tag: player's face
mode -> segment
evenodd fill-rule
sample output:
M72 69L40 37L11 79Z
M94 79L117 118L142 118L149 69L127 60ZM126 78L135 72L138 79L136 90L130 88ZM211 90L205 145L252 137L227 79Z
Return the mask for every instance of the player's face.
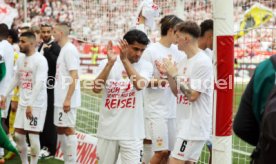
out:
M189 42L189 38L188 34L177 31L176 34L176 40L178 45L178 49L184 51L187 46L187 45Z
M175 30L172 28L170 28L168 32L169 32L170 39L173 44L177 44L177 39Z
M61 38L62 33L56 26L53 30L53 36L56 42L59 42Z
M129 46L128 53L129 51L128 56L128 58L131 63L135 63L139 61L142 55L142 54L146 47L147 46L136 42L134 44L130 44Z
M52 28L50 27L41 27L41 37L43 41L43 42L47 43L51 40L52 32Z
M205 38L206 36L206 41L207 47L211 48L212 50L213 48L213 31L206 31L204 35Z
M26 37L20 37L19 42L20 53L21 52L27 54L28 54L29 50L30 52L30 47L31 47L33 43L32 43L31 39L30 39Z

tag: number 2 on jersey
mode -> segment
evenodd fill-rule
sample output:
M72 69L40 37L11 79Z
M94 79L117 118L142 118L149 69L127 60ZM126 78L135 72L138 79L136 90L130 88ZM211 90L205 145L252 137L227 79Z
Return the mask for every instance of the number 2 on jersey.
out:
M59 121L62 121L62 114L64 113L60 112L59 115Z

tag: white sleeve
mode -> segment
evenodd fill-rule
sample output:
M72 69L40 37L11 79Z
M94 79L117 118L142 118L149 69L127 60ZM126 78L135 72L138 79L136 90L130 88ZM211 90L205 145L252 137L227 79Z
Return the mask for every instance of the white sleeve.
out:
M3 95L6 97L10 94L15 87L19 85L19 73L18 69L17 69L14 71L13 81L12 79L11 85L10 83L6 88L6 90L3 90ZM20 60L17 60L16 65L17 68L19 67L19 63L18 61ZM2 94L1 92L0 94Z
M190 79L191 88L196 91L203 93L208 93L208 90L212 88L209 87L212 87L213 80L212 75L213 77L212 67L211 65L203 64L195 63L195 65L197 65L192 71Z
M141 76L147 80L150 81L151 77L152 79L153 73L153 65L150 63L146 61L145 62L147 63L142 66L144 68L139 72L138 72L140 75Z
M142 59L143 59L151 63L155 62L153 60L152 53L150 49L146 49L143 53L142 55Z
M65 64L67 68L69 71L74 70L78 70L80 65L80 63L79 54L77 50L73 49L68 49L71 51L67 52L69 51L66 52L69 54L64 56L65 62Z
M45 59L41 60L40 64L38 64L35 76L35 85L33 87L32 91L32 95L28 103L28 106L32 106L32 104L34 104L41 90L43 90L46 86L48 71L48 65L46 59L44 58Z

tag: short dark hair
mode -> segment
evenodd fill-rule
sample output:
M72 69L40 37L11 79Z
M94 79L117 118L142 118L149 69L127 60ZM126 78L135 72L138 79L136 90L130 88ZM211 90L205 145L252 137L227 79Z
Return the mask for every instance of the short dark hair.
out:
M179 23L176 28L176 31L187 33L194 37L195 38L199 38L200 34L200 28L196 22L192 21L184 21L186 22Z
M40 28L44 27L48 27L52 28L53 26L51 24L47 23L42 23L41 25L40 23Z
M176 16L174 15L167 15L165 16L160 20L161 28L161 36L166 36L168 31L171 28L173 28L179 23L184 21L182 20Z
M25 32L20 35L20 37L25 37L36 40L36 37L34 33L29 31L27 32Z
M9 33L8 36L9 37L11 37L13 42L14 43L18 43L19 42L19 38L18 35L17 30L11 29L7 32Z
M145 33L139 30L135 29L129 31L124 35L123 39L125 39L128 43L129 44L134 44L136 42L144 45L148 45L150 41Z
M200 37L204 36L205 32L209 31L213 31L213 20L212 19L208 19L206 20L205 20L200 24L201 32L200 36L202 36Z
M1 23L0 26L0 37L7 39L5 38L7 38L9 33L9 29L7 25L5 23Z

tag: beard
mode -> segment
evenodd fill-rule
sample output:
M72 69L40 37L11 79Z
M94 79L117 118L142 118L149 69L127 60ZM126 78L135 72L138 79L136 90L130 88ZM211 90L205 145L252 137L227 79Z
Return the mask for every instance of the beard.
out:
M49 43L51 39L51 37L47 37L49 38L43 38L43 42L45 43Z

